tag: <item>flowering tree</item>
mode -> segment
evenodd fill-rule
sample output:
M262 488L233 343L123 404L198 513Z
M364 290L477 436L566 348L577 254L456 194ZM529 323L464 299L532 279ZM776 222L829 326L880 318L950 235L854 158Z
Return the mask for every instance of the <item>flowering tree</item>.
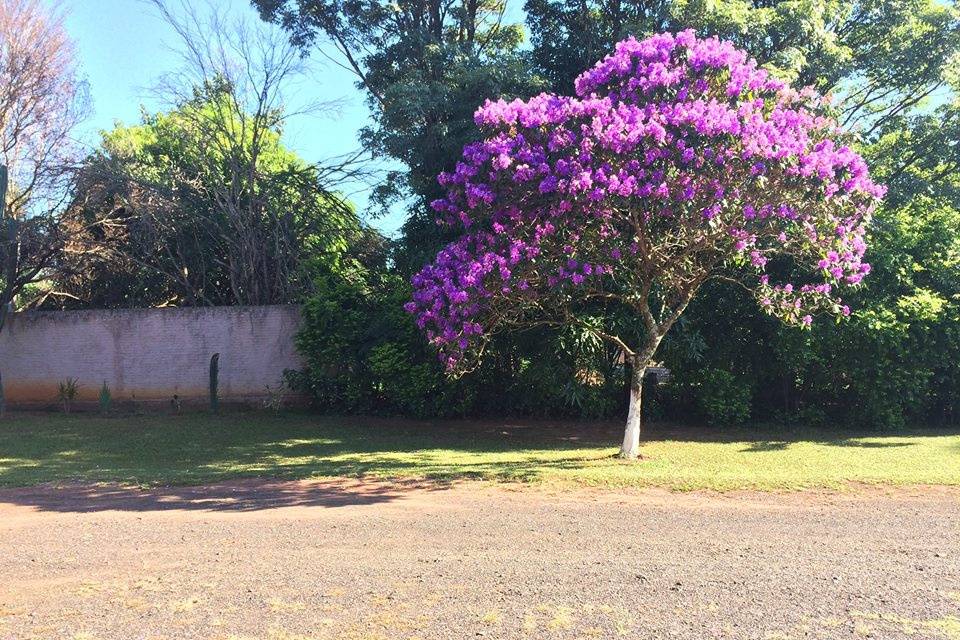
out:
M706 280L732 276L755 292L761 308L787 322L808 327L815 312L850 313L834 291L839 284L856 285L871 269L863 260L865 229L884 189L871 181L863 159L842 142L844 135L830 116L826 101L810 89L797 92L769 75L732 44L686 32L620 41L613 53L576 79L576 98L545 94L526 100L487 102L475 114L486 138L466 147L455 171L438 176L448 195L432 204L444 223L461 227L464 233L413 278L414 298L407 306L452 373L463 372L480 357L490 336L501 329L539 324L575 324L620 347L632 370L630 406L621 456L635 459L639 446L642 378L661 341ZM583 312L595 299L624 306L642 329L637 332L612 332ZM775 256L788 256L823 275L803 284L772 281L766 265Z

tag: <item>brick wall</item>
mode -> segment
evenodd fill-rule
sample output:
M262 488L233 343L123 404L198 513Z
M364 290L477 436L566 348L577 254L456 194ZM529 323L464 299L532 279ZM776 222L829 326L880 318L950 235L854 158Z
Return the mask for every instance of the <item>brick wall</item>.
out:
M262 307L228 307L12 313L0 334L0 370L8 402L13 406L41 405L56 402L58 381L75 377L80 383L79 400L96 402L101 385L106 380L115 401L169 401L175 394L188 401L207 399L209 362L213 353L220 353L219 389L222 400L246 400L265 397L265 386L277 387L285 370L298 368L302 365L293 344L300 321L298 306L266 306Z

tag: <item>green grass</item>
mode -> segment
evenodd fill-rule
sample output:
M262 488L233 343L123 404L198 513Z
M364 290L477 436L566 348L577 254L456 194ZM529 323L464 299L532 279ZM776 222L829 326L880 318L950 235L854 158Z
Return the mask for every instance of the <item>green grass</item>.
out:
M642 446L643 460L631 463L615 459L620 432L618 424L590 425L526 421L424 423L366 418L326 418L303 414L238 413L215 417L203 415L102 417L93 415L15 414L0 423L0 486L21 486L47 482L115 482L139 484L197 484L232 478L257 476L295 478L363 475L388 478L426 478L449 481L466 478L617 487L656 486L679 490L841 488L848 483L960 485L960 434L956 431L916 431L893 435L872 435L805 430L757 432L653 427Z

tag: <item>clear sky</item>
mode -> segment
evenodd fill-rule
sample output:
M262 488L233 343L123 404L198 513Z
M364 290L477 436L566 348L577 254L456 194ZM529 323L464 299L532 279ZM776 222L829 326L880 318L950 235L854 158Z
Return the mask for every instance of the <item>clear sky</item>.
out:
M150 5L140 0L61 0L66 13L66 26L78 49L82 74L89 83L93 112L78 134L81 140L92 147L98 142L98 131L111 128L116 121L133 125L139 121L141 105L153 112L161 107L148 91L160 76L179 67L179 58L169 48L177 44L176 37ZM294 117L284 134L285 144L309 161L317 162L358 148L357 132L368 121L369 112L350 74L336 65L313 60L314 70L309 81L298 87L300 93L325 100L342 100L338 115L307 115ZM257 16L247 0L216 0L216 4L257 20ZM372 222L386 233L394 232L403 221L399 215ZM350 194L362 214L367 200L365 192Z

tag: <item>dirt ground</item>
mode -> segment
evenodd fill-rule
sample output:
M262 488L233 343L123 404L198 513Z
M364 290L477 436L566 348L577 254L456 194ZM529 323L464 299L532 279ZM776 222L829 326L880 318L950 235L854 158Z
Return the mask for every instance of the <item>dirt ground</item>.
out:
M453 487L376 483L243 481L196 488L172 488L144 491L111 487L0 489L0 638L146 639L151 638L404 638L920 638L960 638L960 492L939 488L893 489L864 488L839 494L676 494L664 492L556 491L468 483Z

